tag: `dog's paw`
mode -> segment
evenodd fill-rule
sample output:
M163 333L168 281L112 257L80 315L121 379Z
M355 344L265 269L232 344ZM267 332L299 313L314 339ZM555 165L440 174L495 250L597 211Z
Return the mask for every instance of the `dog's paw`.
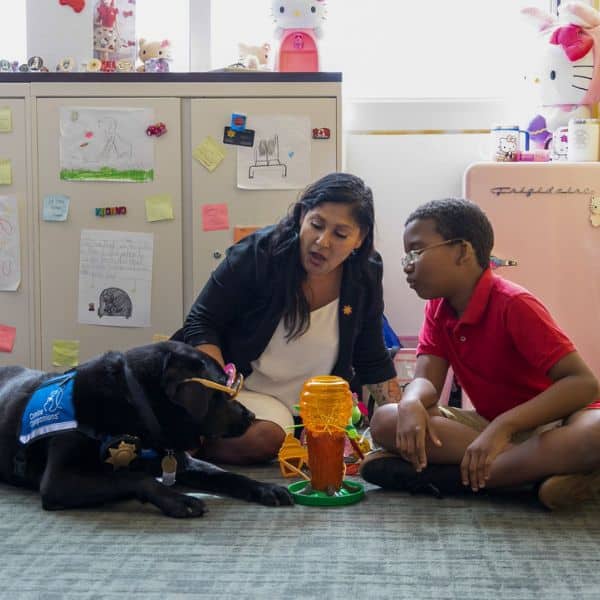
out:
M201 500L192 496L182 494L178 494L167 498L163 497L156 503L163 513L174 518L191 518L202 517L207 510L205 503Z
M251 496L249 500L268 506L287 506L295 504L293 498L289 491L285 487L278 485L263 483L261 483L251 490Z

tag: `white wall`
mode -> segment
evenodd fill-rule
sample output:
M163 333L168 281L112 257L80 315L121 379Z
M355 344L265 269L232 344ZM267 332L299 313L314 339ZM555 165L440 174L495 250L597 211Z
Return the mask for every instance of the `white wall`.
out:
M405 102L392 100L382 103L368 101L352 103L346 109L347 118L345 128L344 169L362 177L373 189L377 222L376 245L384 260L384 287L385 313L398 335L416 335L422 323L424 302L406 285L400 259L404 253L402 236L405 221L410 212L426 201L451 196L462 196L462 175L470 163L487 159L489 134L476 131L489 129L491 123L504 120L506 114L512 114L511 108L500 102L488 101L473 102L450 100ZM411 134L422 130L445 130L445 133Z
M59 4L58 0L54 1L27 0L27 56L41 56L50 71L54 71L61 58L70 57L75 58L77 65L88 62L93 56L93 10L95 2L86 2L84 9L78 14L71 7Z

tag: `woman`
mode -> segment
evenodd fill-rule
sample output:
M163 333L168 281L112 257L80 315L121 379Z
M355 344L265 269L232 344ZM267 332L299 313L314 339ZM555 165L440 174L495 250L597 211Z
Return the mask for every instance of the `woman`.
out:
M382 292L382 261L373 246L374 213L372 192L359 177L343 173L332 173L310 185L279 224L258 231L232 246L199 295L185 321L184 329L174 336L209 354L222 364L233 362L246 378L245 385L237 399L256 414L256 420L244 435L236 438L205 441L199 456L210 460L238 464L261 462L275 458L285 436L285 430L294 426L293 414L303 382L314 375L329 373L351 380L354 369L363 383L368 384L378 403L400 400L400 394L393 365L383 341L382 330L383 301Z

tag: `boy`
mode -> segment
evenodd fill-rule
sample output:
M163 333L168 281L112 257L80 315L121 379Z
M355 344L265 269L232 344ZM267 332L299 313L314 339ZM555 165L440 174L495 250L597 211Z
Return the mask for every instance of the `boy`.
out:
M407 253L402 262L408 284L422 298L426 299L425 320L419 338L415 378L406 388L400 403L380 406L371 422L372 439L385 449L368 456L360 471L365 480L391 489L443 493L470 493L486 488L501 488L542 481L537 493L541 502L552 510L592 497L594 484L600 480L600 409L598 382L564 333L560 330L542 303L526 290L493 274L488 266L494 240L491 224L479 207L465 200L447 199L427 203L413 212L405 223L404 244ZM474 412L436 405L450 364L474 406Z

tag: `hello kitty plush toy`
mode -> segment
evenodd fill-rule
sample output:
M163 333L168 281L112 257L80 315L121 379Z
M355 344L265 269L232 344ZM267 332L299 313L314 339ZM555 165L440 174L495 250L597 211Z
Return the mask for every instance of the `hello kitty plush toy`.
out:
M279 46L275 50L275 59L274 70L282 72L316 72L320 70L319 61L318 41L322 36L321 24L326 19L326 0L272 0L272 7L273 17L276 24L275 37L279 42Z
M559 19L536 8L527 8L521 11L537 24L544 50L540 72L533 77L534 83L540 84L541 100L540 112L532 119L527 128L532 146L540 148L549 148L553 133L560 127L566 126L571 118L589 118L591 114L590 106L600 101L600 12L582 2L571 2L561 5Z

